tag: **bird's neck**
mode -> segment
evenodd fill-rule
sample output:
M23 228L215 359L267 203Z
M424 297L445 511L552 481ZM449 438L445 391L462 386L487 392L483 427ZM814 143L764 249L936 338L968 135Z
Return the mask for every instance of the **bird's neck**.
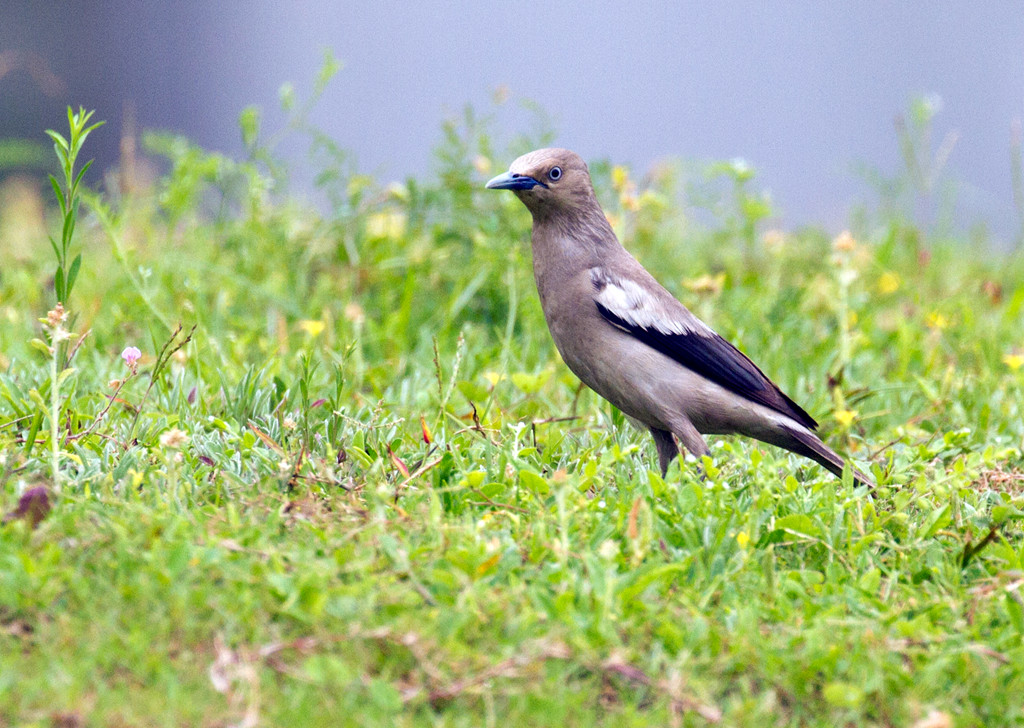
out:
M534 271L538 286L543 295L550 289L564 285L570 277L598 265L616 256L618 252L623 250L602 210L596 204L591 208L571 211L561 210L556 214L533 214L532 244Z
M601 207L594 200L593 204L570 209L542 210L533 211L533 248L555 246L554 254L579 260L592 258L596 261L605 257L610 251L621 247Z

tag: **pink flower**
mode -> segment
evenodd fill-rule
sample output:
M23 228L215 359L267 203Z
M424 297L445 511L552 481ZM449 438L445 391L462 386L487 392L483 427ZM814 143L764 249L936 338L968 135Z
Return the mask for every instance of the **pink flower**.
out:
M130 370L134 373L136 373L139 359L141 358L141 352L137 347L131 346L127 346L121 353L121 357Z

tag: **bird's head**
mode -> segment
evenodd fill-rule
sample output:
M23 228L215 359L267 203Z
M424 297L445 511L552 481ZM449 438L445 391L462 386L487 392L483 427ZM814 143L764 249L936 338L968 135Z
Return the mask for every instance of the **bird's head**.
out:
M600 211L594 193L587 166L580 156L569 150L557 148L545 148L528 153L513 161L508 172L493 178L485 185L489 189L511 189L535 216L556 211L566 212L587 210L595 208Z

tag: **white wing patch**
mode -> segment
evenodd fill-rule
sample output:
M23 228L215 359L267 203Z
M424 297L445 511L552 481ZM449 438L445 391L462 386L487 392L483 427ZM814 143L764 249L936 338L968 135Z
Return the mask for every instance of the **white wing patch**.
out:
M710 329L695 317L683 308L682 312L671 311L653 295L638 283L628 279L612 280L603 269L595 268L591 270L591 278L596 290L594 301L629 325L676 335L695 334L707 336L712 333Z

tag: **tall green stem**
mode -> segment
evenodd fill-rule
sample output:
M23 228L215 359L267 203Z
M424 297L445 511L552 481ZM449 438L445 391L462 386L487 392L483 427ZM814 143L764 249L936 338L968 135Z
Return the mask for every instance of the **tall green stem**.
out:
M58 366L59 348L55 340L52 344L52 354L50 358L51 393L50 432L51 446L51 459L53 486L55 491L60 491L60 462L61 452L59 442L59 425L60 407Z

